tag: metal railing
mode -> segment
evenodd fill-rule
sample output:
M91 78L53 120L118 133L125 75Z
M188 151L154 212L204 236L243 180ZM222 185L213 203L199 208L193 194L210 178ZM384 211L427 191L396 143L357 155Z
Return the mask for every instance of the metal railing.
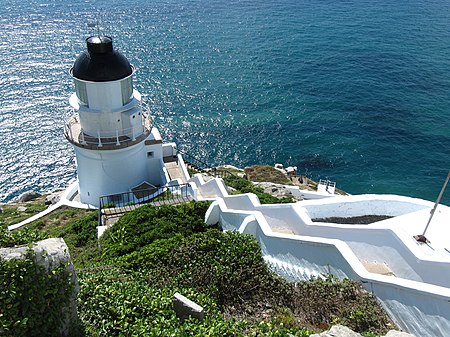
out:
M223 178L231 176L235 176L236 175L225 168L219 167L220 168L215 167L211 168L209 165L195 157L185 152L178 150L179 153L182 154L184 160L189 169L193 171L215 177Z
M156 188L138 190L121 193L102 196L99 199L99 225L105 224L107 218L116 218L145 204L151 204L155 206L158 206L170 204L178 204L192 200L190 193L190 184L183 184L167 186Z
M137 130L133 127L122 129L118 129L110 131L104 131L98 130L92 134L86 134L81 126L80 120L78 115L73 116L64 124L64 133L66 138L72 143L79 145L100 147L107 146L117 146L126 145L142 138L142 136L146 137L150 132L152 127L152 122L148 114L144 113L142 115L141 129Z

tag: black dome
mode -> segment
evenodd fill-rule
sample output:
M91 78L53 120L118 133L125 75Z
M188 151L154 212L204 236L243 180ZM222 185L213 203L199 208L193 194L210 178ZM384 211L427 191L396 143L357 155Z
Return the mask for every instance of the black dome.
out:
M112 44L112 38L105 36L93 36L86 39L87 46L87 50L78 56L72 69L72 73L73 77L87 81L100 82L112 81L121 79L131 75L133 71L132 67L126 58L119 52L114 50Z

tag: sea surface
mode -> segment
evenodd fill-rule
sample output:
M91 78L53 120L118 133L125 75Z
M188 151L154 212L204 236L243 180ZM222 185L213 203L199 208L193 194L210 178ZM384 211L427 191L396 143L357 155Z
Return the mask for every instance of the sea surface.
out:
M137 68L134 85L140 92L165 140L178 142L178 147L212 165L227 163L242 167L254 164L273 164L296 165L299 173L315 179L329 179L337 182L337 187L352 193L392 193L436 200L450 167L450 2L442 0L178 0L84 0L7 0L0 7L0 202L8 202L27 190L46 192L67 186L76 176L74 152L63 135L64 122L72 113L67 100L74 89L69 70L78 54L85 50L85 38L98 32L88 24L98 23L99 32L113 37L115 45ZM450 186L444 197L444 203L450 204Z

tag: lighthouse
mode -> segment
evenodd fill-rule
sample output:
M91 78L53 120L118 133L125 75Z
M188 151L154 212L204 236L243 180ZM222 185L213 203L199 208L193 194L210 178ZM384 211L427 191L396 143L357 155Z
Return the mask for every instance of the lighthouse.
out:
M98 207L100 196L115 195L139 189L157 189L171 181L164 163L169 158L176 158L176 147L174 143L163 144L160 133L152 124L150 117L142 109L140 93L132 87L135 69L121 52L113 48L112 38L107 36L92 36L86 39L87 49L79 55L70 71L74 81L75 91L70 97L69 101L74 113L65 123L65 138L73 145L76 158L79 199L82 203Z

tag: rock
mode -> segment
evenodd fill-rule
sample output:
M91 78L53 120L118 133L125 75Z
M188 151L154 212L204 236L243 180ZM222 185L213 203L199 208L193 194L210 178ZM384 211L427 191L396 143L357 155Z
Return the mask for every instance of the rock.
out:
M174 310L179 318L183 320L191 316L200 320L204 318L204 312L202 307L179 293L175 293L173 300L173 306Z
M55 192L46 196L45 201L45 205L51 205L55 204L60 201L61 196L60 192Z
M267 193L273 196L278 198L282 198L289 197L294 199L295 200L302 200L302 198L296 197L283 185L269 182L254 182L254 185L263 189L265 193Z
M28 209L27 208L23 206L18 206L16 210L19 212L24 212Z
M0 214L4 213L3 212L3 208L1 206L0 208Z
M33 191L29 191L22 194L18 197L18 202L22 202L21 203L30 201L35 199L41 196L41 194Z
M318 334L314 334L309 337L362 337L360 334L353 331L347 327L340 325L333 325L330 330L322 332L323 333Z
M363 336L353 331L347 327L340 325L334 325L336 326L332 326L330 330L322 332L323 333L310 335L310 337L361 337ZM414 337L413 335L403 332L401 332L392 330L388 332L388 333L385 337Z
M405 332L395 331L396 330L391 330L384 336L387 337L414 337L413 335Z
M232 193L236 192L236 189L230 186L226 186L228 185L225 186L227 191L229 194L234 194Z

